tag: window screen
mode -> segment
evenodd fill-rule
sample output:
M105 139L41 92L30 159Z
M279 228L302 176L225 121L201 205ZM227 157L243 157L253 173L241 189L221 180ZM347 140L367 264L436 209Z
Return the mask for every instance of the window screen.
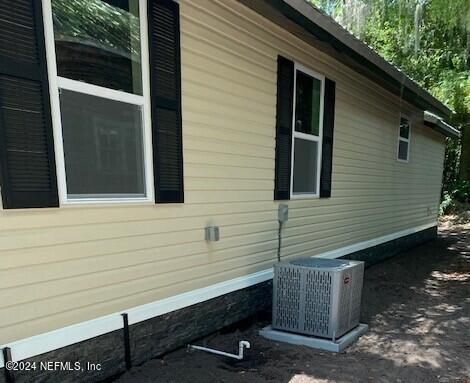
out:
M118 197L145 197L145 190L143 160L142 129L142 112L140 106L115 101L62 89L60 97L67 189L69 198L94 198L99 196Z
M295 137L294 142L294 150L293 189L295 193L317 193L317 172L318 150L318 142L314 141L304 140Z

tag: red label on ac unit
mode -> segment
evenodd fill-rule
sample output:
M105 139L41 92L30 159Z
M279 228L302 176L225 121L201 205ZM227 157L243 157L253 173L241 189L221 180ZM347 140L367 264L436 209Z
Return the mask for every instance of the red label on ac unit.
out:
M346 284L350 282L350 278L349 277L345 277L344 280L344 284Z

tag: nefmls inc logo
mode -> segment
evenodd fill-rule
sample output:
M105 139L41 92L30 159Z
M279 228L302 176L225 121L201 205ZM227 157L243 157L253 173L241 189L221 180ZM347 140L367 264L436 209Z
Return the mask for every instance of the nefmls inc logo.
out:
M50 361L48 362L41 362L41 370L58 371L77 371L82 369L80 362L66 362L54 361Z

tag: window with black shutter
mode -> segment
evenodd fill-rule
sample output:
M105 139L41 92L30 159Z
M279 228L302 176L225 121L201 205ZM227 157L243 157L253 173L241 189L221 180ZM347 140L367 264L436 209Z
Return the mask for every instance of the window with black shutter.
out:
M3 209L22 208L51 207L58 206L58 199L50 106L41 1L31 0L0 0L0 179Z
M22 0L15 2L0 0L0 133L1 187L5 207L58 206L59 198L62 203L138 201L183 202L179 24L179 4L170 0L96 0L92 2L61 0L40 1ZM56 179L52 125L51 119L54 123L55 144L58 174ZM52 90L49 96L48 83Z
M334 117L335 83L322 75L280 56L278 62L278 76L276 140L275 199L305 198L314 197L331 197L331 181Z

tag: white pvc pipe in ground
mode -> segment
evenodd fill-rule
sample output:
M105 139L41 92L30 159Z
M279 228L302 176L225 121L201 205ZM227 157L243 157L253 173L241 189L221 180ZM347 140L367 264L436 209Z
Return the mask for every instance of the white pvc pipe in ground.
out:
M245 346L248 350L251 346L248 341L240 341L239 344L239 351L238 355L229 353L205 347L194 345L188 345L188 349L191 349L203 351L215 354L232 358L239 360L242 360L244 356L244 350Z

